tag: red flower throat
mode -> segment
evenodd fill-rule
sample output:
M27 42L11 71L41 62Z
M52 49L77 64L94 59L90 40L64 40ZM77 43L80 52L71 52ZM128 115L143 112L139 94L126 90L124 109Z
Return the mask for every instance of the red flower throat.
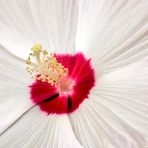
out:
M61 79L57 85L54 85L45 81L45 82L37 79L30 87L29 86L30 90L31 99L35 104L39 106L41 110L49 114L52 113L61 114L66 113L70 113L76 110L83 101L88 98L89 93L91 89L95 84L95 80L94 71L91 65L90 60L87 60L82 53L78 53L74 55L62 54L54 54L55 59L56 58L57 62L63 65L63 67L68 69L68 75Z

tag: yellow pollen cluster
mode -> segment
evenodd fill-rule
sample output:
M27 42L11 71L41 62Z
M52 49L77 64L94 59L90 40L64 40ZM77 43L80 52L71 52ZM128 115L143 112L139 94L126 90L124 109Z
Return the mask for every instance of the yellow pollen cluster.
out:
M61 80L68 76L68 69L63 66L62 64L57 61L56 57L52 54L48 54L48 51L46 50L42 50L42 45L40 44L35 44L31 49L31 51L26 61L26 63L28 66L26 67L26 71L30 74L33 79L42 81L43 82L47 82L51 84L51 85L55 85L55 86L59 84ZM34 63L30 60L34 60L35 58L35 63Z

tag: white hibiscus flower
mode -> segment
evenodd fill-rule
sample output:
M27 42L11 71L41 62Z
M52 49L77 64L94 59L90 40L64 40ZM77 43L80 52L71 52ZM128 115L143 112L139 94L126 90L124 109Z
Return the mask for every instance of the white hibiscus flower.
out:
M148 48L148 0L109 0L17 0L0 0L0 93L0 148L141 148L148 147ZM56 58L56 68L52 69L51 73L43 76L50 76L51 79L55 78L55 72L58 76L55 85L50 80L48 83L46 78L44 83L40 79L33 81L25 70L26 65L24 59L28 56L29 50L35 43L41 43L49 52L54 54L52 60ZM61 79L61 70L58 66L60 63L63 68L68 68L68 74ZM45 68L45 62L41 60L38 64L42 64L39 75L42 74L42 68ZM37 45L40 54L43 54L42 47ZM32 54L36 52L35 47ZM51 69L46 67L45 71ZM60 73L56 72L60 69Z

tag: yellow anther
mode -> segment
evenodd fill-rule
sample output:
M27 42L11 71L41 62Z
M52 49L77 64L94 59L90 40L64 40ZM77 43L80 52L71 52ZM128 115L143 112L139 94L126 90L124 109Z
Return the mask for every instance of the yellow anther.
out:
M47 50L43 50L43 54L46 55L48 54L48 51Z
M31 64L31 62L28 58L25 62L27 63L25 64Z
M28 54L31 56L34 56L34 54L32 53Z

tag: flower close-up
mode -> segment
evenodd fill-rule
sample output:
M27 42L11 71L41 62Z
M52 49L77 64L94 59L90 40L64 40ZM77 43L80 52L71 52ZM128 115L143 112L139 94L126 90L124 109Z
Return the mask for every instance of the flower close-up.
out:
M148 0L0 0L0 102L0 148L148 148Z

